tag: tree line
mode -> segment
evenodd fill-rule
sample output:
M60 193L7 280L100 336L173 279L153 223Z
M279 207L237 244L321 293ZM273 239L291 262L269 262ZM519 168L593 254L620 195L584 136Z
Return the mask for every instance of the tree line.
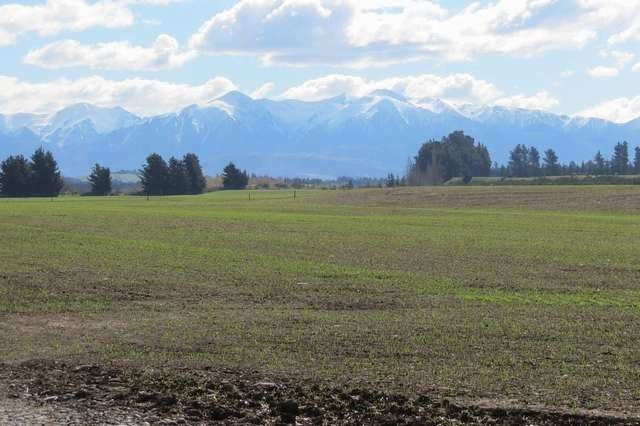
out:
M4 196L15 197L53 197L58 196L63 187L63 180L57 164L51 152L38 148L29 159L21 155L11 156L0 163L0 194Z
M418 153L409 163L406 176L402 177L390 174L378 183L389 187L409 185L434 185L441 184L453 178L460 178L467 184L474 177L498 176L505 177L535 177L583 174L588 175L623 175L640 174L640 146L635 148L632 162L627 141L616 144L611 159L606 159L599 150L593 160L587 162L562 164L554 150L548 149L541 154L537 147L519 144L511 151L508 165L498 166L497 162L493 166L488 148L461 131L456 131L438 141L430 140L421 146ZM19 155L11 156L0 163L0 195L12 197L51 197L59 195L64 183L56 161L50 151L38 148L30 158ZM149 195L182 195L203 193L206 187L206 179L197 156L192 153L185 154L182 159L171 157L167 163L157 152L149 155L139 172L142 193ZM91 188L90 195L109 195L112 191L111 169L95 164L88 178ZM245 189L249 182L249 174L230 162L223 170L222 181L224 189ZM353 180L345 178L344 187L354 187Z
M511 151L508 165L504 166L495 165L491 173L497 176L508 177L532 177L555 176L581 174L588 175L627 175L640 174L640 146L635 148L633 161L631 161L628 142L621 142L616 144L611 159L606 159L599 150L593 160L579 163L572 161L567 164L561 164L557 154L551 149L546 150L542 159L540 153L536 147L528 147L523 144L519 144Z
M463 131L456 131L438 141L431 140L423 144L416 155L409 163L405 178L389 174L385 181L385 186L389 187L409 185L439 185L453 178L460 178L467 184L474 177L533 177L582 175L629 175L640 174L640 146L635 148L632 161L627 141L616 144L612 157L607 160L599 150L593 160L579 163L573 161L563 165L554 149L548 149L541 153L536 147L519 144L511 151L508 164L500 166L496 163L492 164L490 155L486 146L476 142L471 136L465 135Z
M39 147L29 159L19 155L11 156L0 163L0 195L8 197L54 197L59 195L64 185L57 163L52 153ZM140 182L143 195L185 195L200 194L204 192L207 183L198 156L190 152L179 159L171 157L167 163L157 152L147 156L146 162L139 171ZM113 183L110 169L96 163L87 178L92 190L85 195L105 196L111 194ZM243 189L248 186L249 176L247 172L240 169L230 162L223 170L222 179L224 189Z
M170 158L168 164L158 153L153 153L147 157L146 162L139 172L140 180L144 193L148 195L178 195L199 194L203 193L206 186L206 181L198 158L195 154L189 153L179 160L174 157Z
M206 189L206 181L198 157L191 153L185 155L181 160L171 157L168 163L156 152L147 157L146 162L139 172L143 193L150 195L186 195L201 194ZM250 181L248 173L237 168L234 163L229 163L224 169L222 174L223 188L229 190L245 189Z

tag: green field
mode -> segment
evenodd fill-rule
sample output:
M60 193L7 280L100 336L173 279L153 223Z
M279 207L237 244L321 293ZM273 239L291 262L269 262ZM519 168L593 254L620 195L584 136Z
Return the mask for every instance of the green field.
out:
M245 192L220 192L199 196L155 198L131 197L0 200L0 362L17 363L33 358L108 363L134 367L199 368L210 365L244 368L350 386L375 386L407 393L431 392L460 397L640 413L640 187L580 187L419 188L340 191L298 191L296 199L287 191Z

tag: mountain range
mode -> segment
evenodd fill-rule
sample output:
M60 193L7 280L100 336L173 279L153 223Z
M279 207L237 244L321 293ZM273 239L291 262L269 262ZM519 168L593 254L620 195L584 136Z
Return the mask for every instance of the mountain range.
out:
M494 106L454 106L438 99L409 100L400 94L388 91L376 91L366 96L354 98L343 96L315 102L292 100L256 100L239 92L231 92L204 105L191 105L178 112L150 117L139 117L121 108L105 108L87 104L76 104L51 115L33 114L0 115L0 158L15 154L30 155L36 147L43 146L54 153L64 174L68 176L86 176L93 163L98 162L115 170L139 168L149 153L158 152L166 158L192 152L198 154L207 174L217 174L229 160L253 173L277 176L315 176L319 177L354 176L383 176L390 172L402 174L409 158L416 154L421 144L431 138L440 138L456 130L463 130L488 147L495 162L506 163L510 151L519 142L542 149L553 148L563 162L591 160L599 149L608 156L617 142L626 140L633 145L640 144L640 119L621 124L594 118L572 117L540 111Z

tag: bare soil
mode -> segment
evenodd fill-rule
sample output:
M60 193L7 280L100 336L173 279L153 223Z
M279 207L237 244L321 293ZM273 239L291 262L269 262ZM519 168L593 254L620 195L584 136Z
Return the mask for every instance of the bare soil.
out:
M411 397L368 389L335 388L325 384L301 382L294 378L266 377L257 372L219 369L172 371L138 371L92 365L75 365L46 361L33 361L18 365L0 364L0 424L112 424L127 425L150 424L293 424L304 425L339 424L420 425L453 424L521 425L640 425L640 418L629 418L617 413L579 412L541 407L520 407L497 401L457 401L440 398L436 395L422 395Z
M327 195L318 196L316 201L324 203L359 205L374 207L447 208L477 208L530 209L546 211L613 212L636 213L640 212L640 186L524 186L494 187L408 187L377 189L369 189L354 191L336 191Z

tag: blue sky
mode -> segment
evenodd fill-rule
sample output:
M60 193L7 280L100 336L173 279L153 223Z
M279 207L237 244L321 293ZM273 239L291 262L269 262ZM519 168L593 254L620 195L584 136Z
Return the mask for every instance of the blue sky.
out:
M76 102L89 102L105 106L119 105L141 115L171 112L193 103L204 103L235 88L256 97L316 100L342 94L356 97L379 88L397 90L416 103L425 98L437 97L454 104L472 103L541 109L570 115L581 114L625 122L640 115L640 2L625 0L496 0L492 1L438 0L67 0L2 0L0 7L0 113L32 112L47 113Z

